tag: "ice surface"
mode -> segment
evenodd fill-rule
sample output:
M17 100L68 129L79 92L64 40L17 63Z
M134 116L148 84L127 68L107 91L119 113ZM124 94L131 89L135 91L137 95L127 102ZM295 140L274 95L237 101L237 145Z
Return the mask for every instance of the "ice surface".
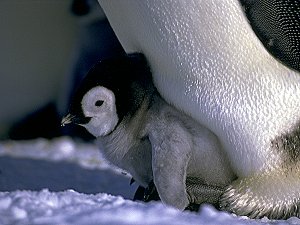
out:
M86 143L76 142L70 138L65 137L54 139L51 141L42 138L31 141L3 141L0 145L0 156L6 156L23 157L35 159L43 159L51 161L61 161L74 162L80 165L85 168L91 168L89 169L110 167L109 164L103 157L99 156L101 154L97 148L93 143L89 144Z
M252 220L245 217L239 217L225 212L221 212L209 205L203 205L198 213L184 212L165 206L158 202L144 203L131 201L136 186L129 186L130 177L115 168L111 167L101 156L98 150L94 145L75 142L68 138L59 138L51 141L40 139L29 141L8 141L0 143L0 224L74 224L78 225L97 224L146 224L184 225L189 224L231 224L235 225L244 224L250 225L273 224L279 225L294 224L300 224L300 218L291 218L286 221L271 221L266 218L259 220Z

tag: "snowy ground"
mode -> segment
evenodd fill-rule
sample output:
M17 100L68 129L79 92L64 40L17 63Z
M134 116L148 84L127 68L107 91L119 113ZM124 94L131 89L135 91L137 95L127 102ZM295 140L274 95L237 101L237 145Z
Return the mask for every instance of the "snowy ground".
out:
M98 150L92 145L75 142L65 137L50 141L42 139L15 142L11 141L0 142L0 224L56 224L61 225L74 224L78 225L93 224L146 224L184 225L189 224L245 224L249 225L264 224L284 225L289 224L300 224L300 218L291 218L286 221L271 221L267 219L257 220L251 220L245 217L238 217L225 212L220 212L208 205L203 205L198 213L181 212L156 202L146 203L135 202L131 201L137 185L129 185L130 177L123 172L110 166L101 156Z

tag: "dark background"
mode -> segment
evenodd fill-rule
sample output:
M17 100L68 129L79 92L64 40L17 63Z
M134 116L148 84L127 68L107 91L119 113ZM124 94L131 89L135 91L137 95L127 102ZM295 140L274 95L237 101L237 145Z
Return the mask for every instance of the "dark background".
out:
M0 140L7 139L30 139L38 137L50 138L62 135L73 135L73 130L81 129L77 127L65 128L62 132L59 123L62 116L66 113L70 96L82 78L93 64L102 58L110 57L123 51L101 9L97 0L0 0L0 7L0 136Z

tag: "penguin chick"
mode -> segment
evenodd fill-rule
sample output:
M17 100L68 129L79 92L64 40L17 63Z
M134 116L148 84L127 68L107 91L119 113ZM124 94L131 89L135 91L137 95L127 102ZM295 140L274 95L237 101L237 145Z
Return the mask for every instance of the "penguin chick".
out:
M99 144L103 145L103 153L108 160L117 166L128 171L138 183L145 187L153 180L160 198L164 203L183 210L191 203L200 203L205 202L216 203L223 192L223 188L229 184L235 177L223 152L217 137L210 131L192 119L164 101L160 96L153 84L150 70L145 59L142 54L129 54L116 59L103 60L90 70L73 99L69 113L62 121L62 125L73 122L84 127L99 140Z

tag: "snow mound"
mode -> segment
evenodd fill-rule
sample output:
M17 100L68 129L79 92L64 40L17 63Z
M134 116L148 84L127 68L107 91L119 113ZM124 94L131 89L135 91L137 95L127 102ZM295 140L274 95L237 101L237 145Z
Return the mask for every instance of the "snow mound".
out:
M224 212L218 212L212 207L207 205L202 207L198 214L189 212L181 212L175 209L165 206L160 203L151 203L147 204L130 201L123 198L102 193L94 195L81 194L72 190L54 193L47 190L43 190L39 192L26 191L4 192L0 193L0 224L62 224L66 225L71 224L81 225L94 224L126 224L130 225L139 224L143 224L147 225L158 224L182 225L189 224L246 224L261 224L261 222L256 221L234 216ZM266 221L262 224L284 224L279 221L275 222Z

